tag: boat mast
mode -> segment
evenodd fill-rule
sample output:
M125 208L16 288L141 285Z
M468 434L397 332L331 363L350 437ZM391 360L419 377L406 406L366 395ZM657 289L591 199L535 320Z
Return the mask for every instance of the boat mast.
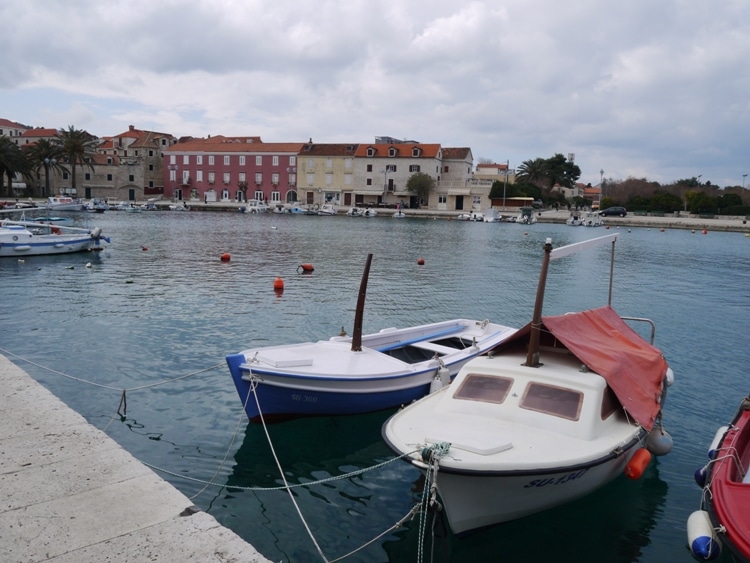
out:
M543 248L545 252L539 279L530 334L529 345L527 355L526 366L531 367L539 367L539 349L543 302L547 275L552 249L552 242L551 238L547 238Z
M359 294L356 308L353 332L351 351L357 352L362 350L362 331L364 307L370 266L373 255L370 253L368 255L360 286Z

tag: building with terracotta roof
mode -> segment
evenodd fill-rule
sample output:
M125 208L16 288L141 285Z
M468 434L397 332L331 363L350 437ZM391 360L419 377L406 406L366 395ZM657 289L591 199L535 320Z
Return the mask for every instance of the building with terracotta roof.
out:
M308 142L302 146L297 161L298 178L297 183L297 196L300 201L308 205L322 205L326 203L339 206L344 204L346 193L350 202L345 205L351 205L351 195L354 184L354 166L356 151L360 145L354 143L332 144Z
M0 118L0 136L10 137L17 145L21 145L20 138L23 133L31 128L27 126L14 122L4 118Z
M189 138L172 146L163 152L166 163L163 168L164 172L165 195L175 200L210 201L245 201L249 199L268 201L271 206L297 201L297 157L304 143L263 143L259 137L235 137L215 136L202 139Z

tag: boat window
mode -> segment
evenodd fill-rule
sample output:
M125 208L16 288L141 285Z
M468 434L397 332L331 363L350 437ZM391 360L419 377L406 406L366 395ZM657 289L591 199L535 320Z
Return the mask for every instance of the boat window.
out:
M571 420L578 420L583 399L583 394L573 390L545 384L535 383L529 383L520 402L520 407L525 409L532 410Z
M513 383L513 379L494 376L490 376L474 374L467 374L456 391L453 396L456 399L460 399L494 403L500 404L504 402Z
M601 417L604 421L621 407L620 403L616 396L612 390L608 385L605 389L603 396L601 412Z
M382 352L394 358L409 364L413 364L425 361L435 357L436 352L412 346L408 346L399 347ZM438 357L443 354L438 353Z
M458 349L465 349L470 347L475 343L470 339L458 337L450 337L442 339L433 341L436 344L447 347Z

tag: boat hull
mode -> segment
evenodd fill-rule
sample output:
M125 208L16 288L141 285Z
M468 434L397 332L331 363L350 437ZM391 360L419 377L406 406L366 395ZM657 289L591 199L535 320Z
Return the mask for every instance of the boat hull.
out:
M750 476L750 398L745 398L728 429L720 439L707 472L704 496L707 510L714 527L719 530L718 536L721 542L732 554L737 561L746 562L750 561Z
M276 421L306 416L361 414L394 408L426 396L439 373L448 382L464 364L511 336L516 330L504 326L461 319L399 330L394 329L364 336L362 350L352 351L350 338L335 337L327 341L253 349L227 356L226 360L239 396L251 422ZM450 349L437 343L447 338L477 343L460 349ZM441 353L439 360L434 357L437 350Z
M22 226L3 226L0 232L0 257L18 257L63 254L87 251L100 248L100 238L88 233L70 234L35 234ZM50 230L60 229L52 226Z
M486 473L478 472L462 474L440 469L437 478L439 494L443 500L447 519L451 529L455 534L460 535L482 528L521 518L565 504L589 494L621 476L629 460L642 443L642 437L637 437L620 453L587 463L558 468L553 470Z

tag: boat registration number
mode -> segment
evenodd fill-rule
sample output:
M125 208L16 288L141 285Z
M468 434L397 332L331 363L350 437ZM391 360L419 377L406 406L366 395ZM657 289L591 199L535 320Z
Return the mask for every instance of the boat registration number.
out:
M584 468L584 469L566 474L556 478L535 479L524 485L524 488L539 487L550 485L560 485L577 479L583 476L587 472L588 468Z
M318 399L317 396L312 396L300 394L292 394L291 397L293 401L297 402L316 403Z

